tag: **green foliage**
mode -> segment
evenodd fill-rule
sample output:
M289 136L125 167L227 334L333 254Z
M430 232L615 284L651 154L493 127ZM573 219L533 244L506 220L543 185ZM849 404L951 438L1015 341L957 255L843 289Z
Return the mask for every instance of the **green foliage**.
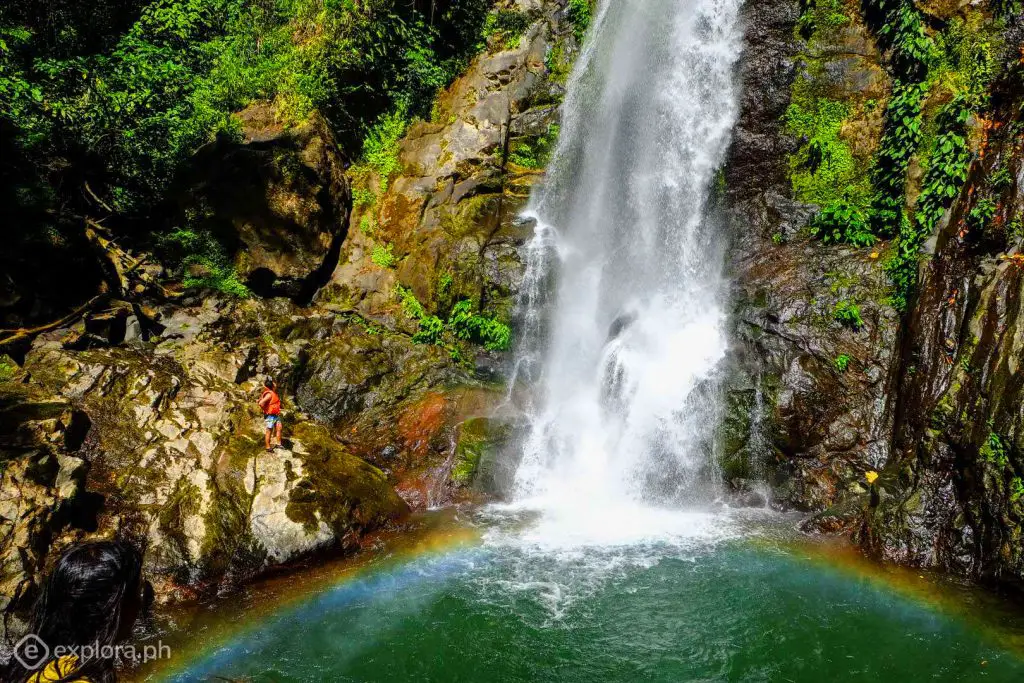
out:
M959 192L967 176L970 158L966 135L966 124L970 113L965 96L959 96L944 107L937 119L939 132L930 151L929 165L917 203L914 220L907 218L901 208L899 212L899 227L896 253L886 266L895 287L891 302L898 310L905 310L911 291L916 287L920 246L934 230L937 223Z
M560 128L557 124L551 124L542 136L531 139L515 139L510 146L508 161L513 164L532 169L540 169L546 166L556 146Z
M786 131L803 141L795 154L790 157L791 178L794 194L803 201L824 205L840 200L858 202L868 194L863 171L859 166L850 147L840 136L843 124L850 113L849 105L824 97L816 96L806 78L800 78L794 86L793 98L785 116Z
M877 240L871 232L867 214L859 207L844 200L836 200L825 206L812 220L809 227L811 234L822 239L826 243L847 243L857 246L869 246Z
M898 84L886 108L885 126L871 175L874 192L871 205L871 221L873 230L879 235L892 235L897 233L900 227L904 202L907 170L912 157L919 147L922 136L922 124L921 117L923 101L927 93L927 86L920 84Z
M567 81L571 70L571 60L567 54L566 43L564 38L560 38L547 51L545 57L545 66L549 74L549 77L552 82L564 85Z
M834 365L837 370L842 373L846 372L852 359L849 355L845 354L841 354L834 359Z
M1007 226L1007 232L1008 238L1012 241L1024 241L1024 218L1018 216L1011 220Z
M371 255L372 262L380 267L389 269L393 268L397 265L398 261L397 257L393 254L393 245L389 243L381 245L379 244L374 246Z
M996 203L988 198L981 198L968 214L967 219L967 224L972 228L981 231L985 230L996 212Z
M441 338L445 328L444 324L437 316L431 315L427 315L420 319L420 328L412 337L413 342L420 344L437 345L441 343Z
M511 329L505 324L496 319L473 313L473 303L468 300L462 300L455 304L449 316L448 326L454 333L457 338L473 342L493 351L506 351L511 345Z
M1002 51L1003 40L999 31L992 23L983 23L978 12L966 18L953 17L947 27L936 36L936 61L931 78L944 89L964 97L971 107L978 108L985 105L989 86L999 71L999 55Z
M508 47L515 47L532 23L530 17L526 13L504 9L499 9L488 14L483 29L483 35L486 40L498 36L501 46Z
M978 452L984 461L998 468L1005 468L1009 463L1007 449L1000 436L995 431L990 431L989 436Z
M1024 481L1021 477L1015 476L1011 479L1008 490L1010 503L1018 503L1024 495Z
M183 286L187 289L210 289L240 298L246 298L252 294L247 286L239 280L238 275L223 246L209 232L184 229L176 229L157 238L157 247L166 261L181 271Z
M16 373L18 369L17 365L7 356L0 356L0 382L9 381Z
M811 232L826 241L865 245L874 242L874 236L897 236L896 252L885 266L895 287L890 302L901 311L916 284L920 247L964 184L969 160L965 124L970 108L981 106L996 71L999 37L989 24L980 24L979 13L954 18L934 40L928 36L923 15L911 0L864 0L865 17L886 53L895 80L893 94L886 108L884 132L871 171L870 203L864 202L861 190L851 193L841 178L842 173L818 172L830 159L848 160L834 146L848 112L841 104L818 98L798 81L794 84L793 101L786 118L788 130L806 141L791 161L794 191L800 199L816 202L824 207L811 223ZM929 163L913 220L905 210L907 174L912 159L920 150L924 136L923 110L926 96L936 88L956 95L937 117L938 135L924 151ZM806 38L826 24L824 13L843 10L833 3L805 0L799 29ZM988 223L995 209L983 199L967 219L979 227ZM836 308L837 318L858 328L859 314Z
M838 302L835 306L833 312L833 318L841 324L854 330L860 330L864 326L859 307L853 300L845 299Z
M847 15L842 0L802 0L802 11L796 25L796 29L799 35L805 39L809 39L814 34L824 29L841 27L850 23L850 19Z
M1011 187L1013 183L1013 177L1007 165L1003 164L994 172L989 180L989 184L994 191L1001 192Z
M372 237L375 233L377 228L377 222L375 216L371 213L366 213L360 218L359 229L364 235Z
M398 286L396 290L406 314L419 322L419 330L413 337L413 341L417 343L443 345L443 334L449 330L455 338L480 345L490 351L504 351L511 347L511 328L494 318L473 312L474 304L468 300L459 301L453 306L446 324L437 316L428 314L422 305L408 288ZM452 349L454 358L457 350Z
M939 115L940 133L936 140L917 206L916 217L923 234L930 234L943 214L958 194L967 177L970 159L966 126L970 113L966 98L958 97L948 104Z
M896 2L880 2L876 4L893 6L886 13L884 21L879 31L879 36L884 47L890 51L890 62L895 73L900 80L907 82L920 82L926 78L929 65L934 59L935 47L931 39L926 35L922 15L911 0L900 0Z
M115 231L120 216L146 222L166 196L172 181L199 148L217 138L238 138L240 125L233 113L258 100L272 101L283 125L302 119L316 108L326 116L343 147L354 148L362 140L365 162L385 183L398 168L397 142L410 119L427 114L436 95L461 70L475 49L491 3L485 0L425 4L387 0L99 0L92 2L10 0L0 12L0 113L5 207L18 213L24 234L40 234L63 222L52 219L53 214L95 215L98 204L81 191L84 181L113 210ZM371 197L365 193L354 198L358 205L369 205Z
M574 32L576 38L581 44L592 19L592 0L569 0L568 16L573 24Z
M449 293L454 282L453 274L446 272L440 275L438 281L438 294L443 297Z
M890 59L897 81L886 115L886 125L872 177L875 190L870 213L875 234L897 235L897 250L886 266L895 289L890 301L898 310L905 310L910 295L916 285L921 246L960 190L967 174L969 159L965 125L971 109L985 105L987 89L996 72L999 37L990 26L979 24L980 13L970 14L968 19L954 17L934 41L926 36L921 13L910 0L867 0L868 21L878 33L883 47L890 51ZM954 93L955 97L937 116L938 135L924 151L927 169L913 220L904 211L907 171L911 159L921 145L923 134L921 116L923 101L928 92L936 89ZM991 217L988 204L981 203L968 219L982 226Z
M369 132L363 142L363 152L362 161L376 172L380 180L380 193L386 192L390 177L401 170L399 142L409 124L404 112L400 110L383 116L380 120Z
M363 188L354 188L352 191L352 197L353 207L359 208L362 207L371 207L375 205L377 200L377 196L372 190Z
M413 293L411 289L398 285L396 291L403 309L406 314L415 320L421 320L427 316L425 309Z

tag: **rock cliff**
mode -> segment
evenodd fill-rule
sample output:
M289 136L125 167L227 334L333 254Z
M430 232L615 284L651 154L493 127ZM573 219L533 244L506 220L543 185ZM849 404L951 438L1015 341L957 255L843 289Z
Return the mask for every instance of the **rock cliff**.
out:
M6 626L13 627L35 597L41 578L58 552L76 539L100 536L129 537L145 548L145 570L161 600L189 599L224 591L266 570L318 553L354 550L371 531L400 521L411 510L464 498L493 445L507 434L494 412L514 299L523 268L518 251L529 230L515 218L557 132L558 103L577 43L564 1L521 0L496 7L512 28L490 32L483 50L453 84L439 93L432 120L414 123L398 141L395 161L386 169L358 162L359 150L341 150L327 122L315 112L307 121L285 127L271 103L255 103L236 115L241 138L220 140L202 149L180 178L167 214L218 236L239 282L242 298L169 284L140 289L131 305L120 301L41 331L0 359L0 591ZM264 453L262 421L255 403L262 377L274 376L284 396L284 448ZM170 273L152 258L124 259L151 284ZM184 274L200 284L211 275L205 264L190 264Z
M805 525L806 530L850 534L871 553L888 560L1014 583L1024 578L1019 551L1021 507L1021 391L1020 352L1022 212L1024 189L1021 149L1021 16L997 16L996 8L952 3L903 3L906 17L923 17L919 35L933 46L921 91L926 99L903 122L921 118L909 135L909 150L897 182L906 195L905 223L924 223L928 192L941 181L949 183L933 229L920 236L920 253L912 247L914 294L904 301L895 295L901 242L910 242L906 231L876 239L822 237L819 211L829 202L829 189L813 185L822 179L842 191L843 201L855 204L859 187L879 184L900 122L894 116L909 83L899 45L887 44L874 3L788 2L749 3L747 45L741 76L745 87L743 110L724 175L723 211L735 241L731 262L734 275L735 333L723 444L726 472L740 483L750 476L772 480L776 505L817 512ZM944 132L941 111L976 96L974 113L963 115L963 131ZM973 70L985 91L971 95L956 70ZM960 144L964 161L951 162L940 156ZM873 485L864 475L881 473Z

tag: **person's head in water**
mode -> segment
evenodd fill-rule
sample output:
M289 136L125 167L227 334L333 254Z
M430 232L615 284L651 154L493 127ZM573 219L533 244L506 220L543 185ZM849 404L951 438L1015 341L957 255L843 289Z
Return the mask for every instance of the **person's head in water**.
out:
M29 631L37 636L52 649L59 645L113 645L129 637L135 621L144 604L141 570L142 557L138 550L124 542L102 541L83 543L72 547L61 556L45 583L35 606ZM76 681L84 679L96 683L115 681L114 661L95 656L90 659L79 659L73 671L60 670L65 675L56 680ZM24 668L12 657L8 681L28 681L35 673Z

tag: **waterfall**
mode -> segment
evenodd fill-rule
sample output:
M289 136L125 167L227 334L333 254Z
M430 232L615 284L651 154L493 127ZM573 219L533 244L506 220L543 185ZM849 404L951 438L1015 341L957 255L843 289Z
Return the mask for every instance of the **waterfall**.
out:
M568 86L559 143L544 183L532 195L526 214L535 220L535 236L527 248L527 272L519 303L520 338L515 375L533 388L526 410L530 421L514 483L514 498L549 509L612 509L617 505L672 507L699 505L715 494L719 482L712 447L718 409L715 376L727 346L722 268L724 239L704 212L714 175L722 163L738 109L734 67L741 51L740 0L601 0Z

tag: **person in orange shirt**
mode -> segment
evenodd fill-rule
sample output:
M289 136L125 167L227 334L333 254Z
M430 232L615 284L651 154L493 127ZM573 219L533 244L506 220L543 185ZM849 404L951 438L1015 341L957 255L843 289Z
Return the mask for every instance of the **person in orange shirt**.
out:
M258 403L263 412L265 425L265 446L267 452L271 452L275 446L272 442L272 432L277 441L276 446L282 446L282 428L280 416L281 404L280 398L276 390L276 383L269 377L264 380L264 388Z

